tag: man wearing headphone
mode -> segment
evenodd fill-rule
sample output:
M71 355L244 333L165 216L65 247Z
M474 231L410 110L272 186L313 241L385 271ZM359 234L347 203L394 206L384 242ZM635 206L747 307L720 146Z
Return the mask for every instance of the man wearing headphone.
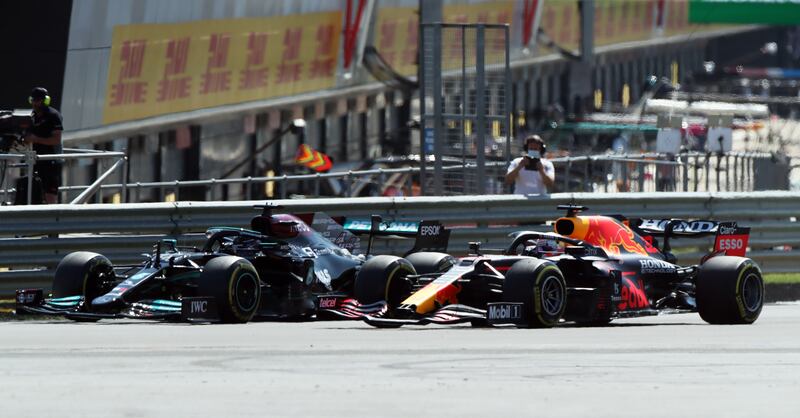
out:
M46 89L42 87L37 87L32 90L28 99L33 108L32 118L34 122L25 137L25 141L33 144L33 149L38 155L47 154L62 154L62 139L63 123L61 114L55 109L49 106L51 99ZM60 160L43 160L35 162L34 171L40 176L46 203L57 203L58 197L58 189L61 184L62 164Z
M525 138L523 147L525 155L515 159L510 162L505 179L506 184L514 186L514 194L547 194L549 189L553 187L555 179L554 167L551 161L544 158L546 147L542 138L537 135L530 135Z

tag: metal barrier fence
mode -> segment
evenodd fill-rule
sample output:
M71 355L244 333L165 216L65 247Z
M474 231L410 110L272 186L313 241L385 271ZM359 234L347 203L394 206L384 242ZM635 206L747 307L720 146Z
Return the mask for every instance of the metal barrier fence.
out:
M557 204L578 203L590 207L590 213L621 214L632 217L734 220L751 228L750 254L766 272L800 272L800 224L796 218L800 204L800 193L784 192L718 193L574 193L554 194L548 197L511 195L481 196L285 200L272 202L282 205L287 212L302 213L321 211L329 214L368 219L370 214L381 214L385 220L416 221L423 219L438 219L452 229L450 251L455 254L466 254L469 241L482 241L484 248L501 248L508 244L508 233L524 229L549 230L548 222L564 214L556 209ZM23 207L17 206L0 208L0 237L0 262L0 267L12 270L0 272L0 294L6 295L21 287L49 287L54 267L63 256L72 251L83 250L103 253L116 263L139 261L141 253L150 251L151 245L164 236L175 238L180 245L197 245L204 240L203 231L214 224L245 227L256 213L252 207L264 201L241 201L237 202L187 202L138 204L58 205ZM671 244L681 263L694 263L713 245L710 239L673 239ZM410 240L381 240L376 241L376 252L400 254L410 248Z
M724 154L691 152L675 155L653 154L618 154L552 159L557 171L556 184L557 190L563 192L633 192L682 191L686 192L713 191L789 190L788 180L790 159L766 153L731 152Z
M37 154L33 151L27 150L17 153L0 154L0 193L2 197L0 202L7 202L10 194L17 192L17 188L8 188L8 173L9 169L22 168L26 169L23 176L27 181L25 190L27 191L25 202L31 205L33 197L34 166L39 161L73 161L87 159L91 160L108 159L115 159L114 163L91 184L81 187L81 192L70 201L71 204L79 204L86 203L99 189L102 183L117 170L120 170L122 182L118 187L124 195L127 182L127 158L125 152L118 152L78 149L64 149L62 154ZM15 197L15 202L20 200ZM17 161L13 164L8 163Z
M654 153L617 155L613 154L551 158L556 170L555 192L641 192L664 191L743 191L773 189L788 189L788 183L783 185L767 181L757 182L758 174L764 178L765 173L755 170L759 164L773 172L778 171L774 156L766 153L748 153L732 152L722 155L694 152L672 156ZM160 189L162 196L171 193L175 201L181 200L181 189L205 187L208 200L246 200L261 197L288 198L290 189L299 190L304 197L321 197L333 193L342 197L353 197L377 195L414 195L419 193L420 167L406 167L297 175L180 181L119 183L99 185L95 182L94 187L102 192L122 193L122 202L142 202L142 190ZM475 181L476 162L451 162L441 168L446 175L443 182L446 195L464 194L465 182ZM491 194L511 193L511 188L503 183L507 165L504 161L485 162L486 173L484 189ZM84 193L88 186L61 186L62 201L73 201L75 193ZM270 197L256 189L268 186L275 191ZM224 194L222 188L238 186L239 191ZM783 163L788 174L789 159Z
M421 25L420 42L420 88L422 141L421 154L448 157L476 164L474 169L461 173L444 170L444 159L439 158L433 162L432 170L426 170L423 163L422 189L425 194L476 194L493 193L497 183L493 179L504 173L501 167L486 164L487 156L508 163L511 157L511 117L512 98L508 25L431 23Z

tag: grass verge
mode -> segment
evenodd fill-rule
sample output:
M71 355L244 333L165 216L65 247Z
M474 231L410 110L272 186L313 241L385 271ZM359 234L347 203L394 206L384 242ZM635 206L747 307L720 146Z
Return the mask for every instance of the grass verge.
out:
M770 273L764 275L765 283L780 284L796 284L800 283L800 273Z

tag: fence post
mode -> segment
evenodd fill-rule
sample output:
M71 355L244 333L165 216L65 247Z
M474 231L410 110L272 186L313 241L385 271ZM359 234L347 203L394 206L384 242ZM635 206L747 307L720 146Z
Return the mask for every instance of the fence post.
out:
M644 192L645 188L645 183L644 185L645 178L646 164L642 162L637 163L638 169L637 168L638 174L638 186L639 192ZM656 171L656 176L653 177L656 182L656 190L657 188L657 180L658 170L654 170ZM626 157L627 160L627 154Z
M740 156L740 190L742 191L746 191L745 175L746 161L746 157L747 156L744 155Z
M320 186L321 178L321 173L317 172L315 177L314 190L315 196L318 197L320 196L320 192L321 184Z
M413 170L412 168L408 168L406 172L407 172L406 180L407 186L407 192L406 196L412 196L414 195L413 190Z
M571 173L572 157L567 157L567 165L565 170L564 181L564 192L569 192L569 178Z
M727 153L725 156L725 187L726 191L731 191L730 182L730 178L729 174L730 164L729 156Z
M102 195L103 195L101 187L98 187L94 196L94 199L96 203L102 203ZM104 160L99 160L98 163L98 168L99 168L97 172L98 178L104 171L104 167L103 169L104 164ZM88 203L88 198L87 201Z
M378 193L382 195L382 191L379 189L385 185L386 183L386 176L382 167L378 169L379 173L378 177L379 181L378 190L379 188Z
M287 191L287 182L288 184L287 176L285 173L282 178L281 197L281 199L286 199Z
M487 105L486 88L484 76L485 44L485 28L482 24L478 24L477 28L475 74L476 72L476 122L475 131L477 132L476 173L476 190L477 194L482 195L486 193L485 180L486 173L485 168L486 117L488 112ZM506 92L506 94L511 94L511 92Z
M584 183L583 190L586 191L590 191L589 186L589 170L591 159L592 158L586 158L585 160L584 175Z
M246 196L248 200L251 200L252 198L252 176L248 176L246 186Z
M128 179L128 168L129 160L127 154L123 157L122 176L122 189L121 191L122 195L120 201L124 203L128 203L128 189L127 185Z
M689 166L689 159L688 155L684 155L682 159L681 159L683 171L682 188L684 192L688 192L689 184L688 186Z
M27 166L27 205L31 205L32 201L33 172L34 160L35 156L35 152L29 151L25 153L26 164Z

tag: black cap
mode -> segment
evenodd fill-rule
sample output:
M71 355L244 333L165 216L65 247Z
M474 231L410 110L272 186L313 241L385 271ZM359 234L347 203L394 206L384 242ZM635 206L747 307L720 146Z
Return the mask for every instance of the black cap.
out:
M30 94L31 99L36 100L44 100L46 96L50 95L49 94L47 90L45 88L41 87L37 87L33 88Z

